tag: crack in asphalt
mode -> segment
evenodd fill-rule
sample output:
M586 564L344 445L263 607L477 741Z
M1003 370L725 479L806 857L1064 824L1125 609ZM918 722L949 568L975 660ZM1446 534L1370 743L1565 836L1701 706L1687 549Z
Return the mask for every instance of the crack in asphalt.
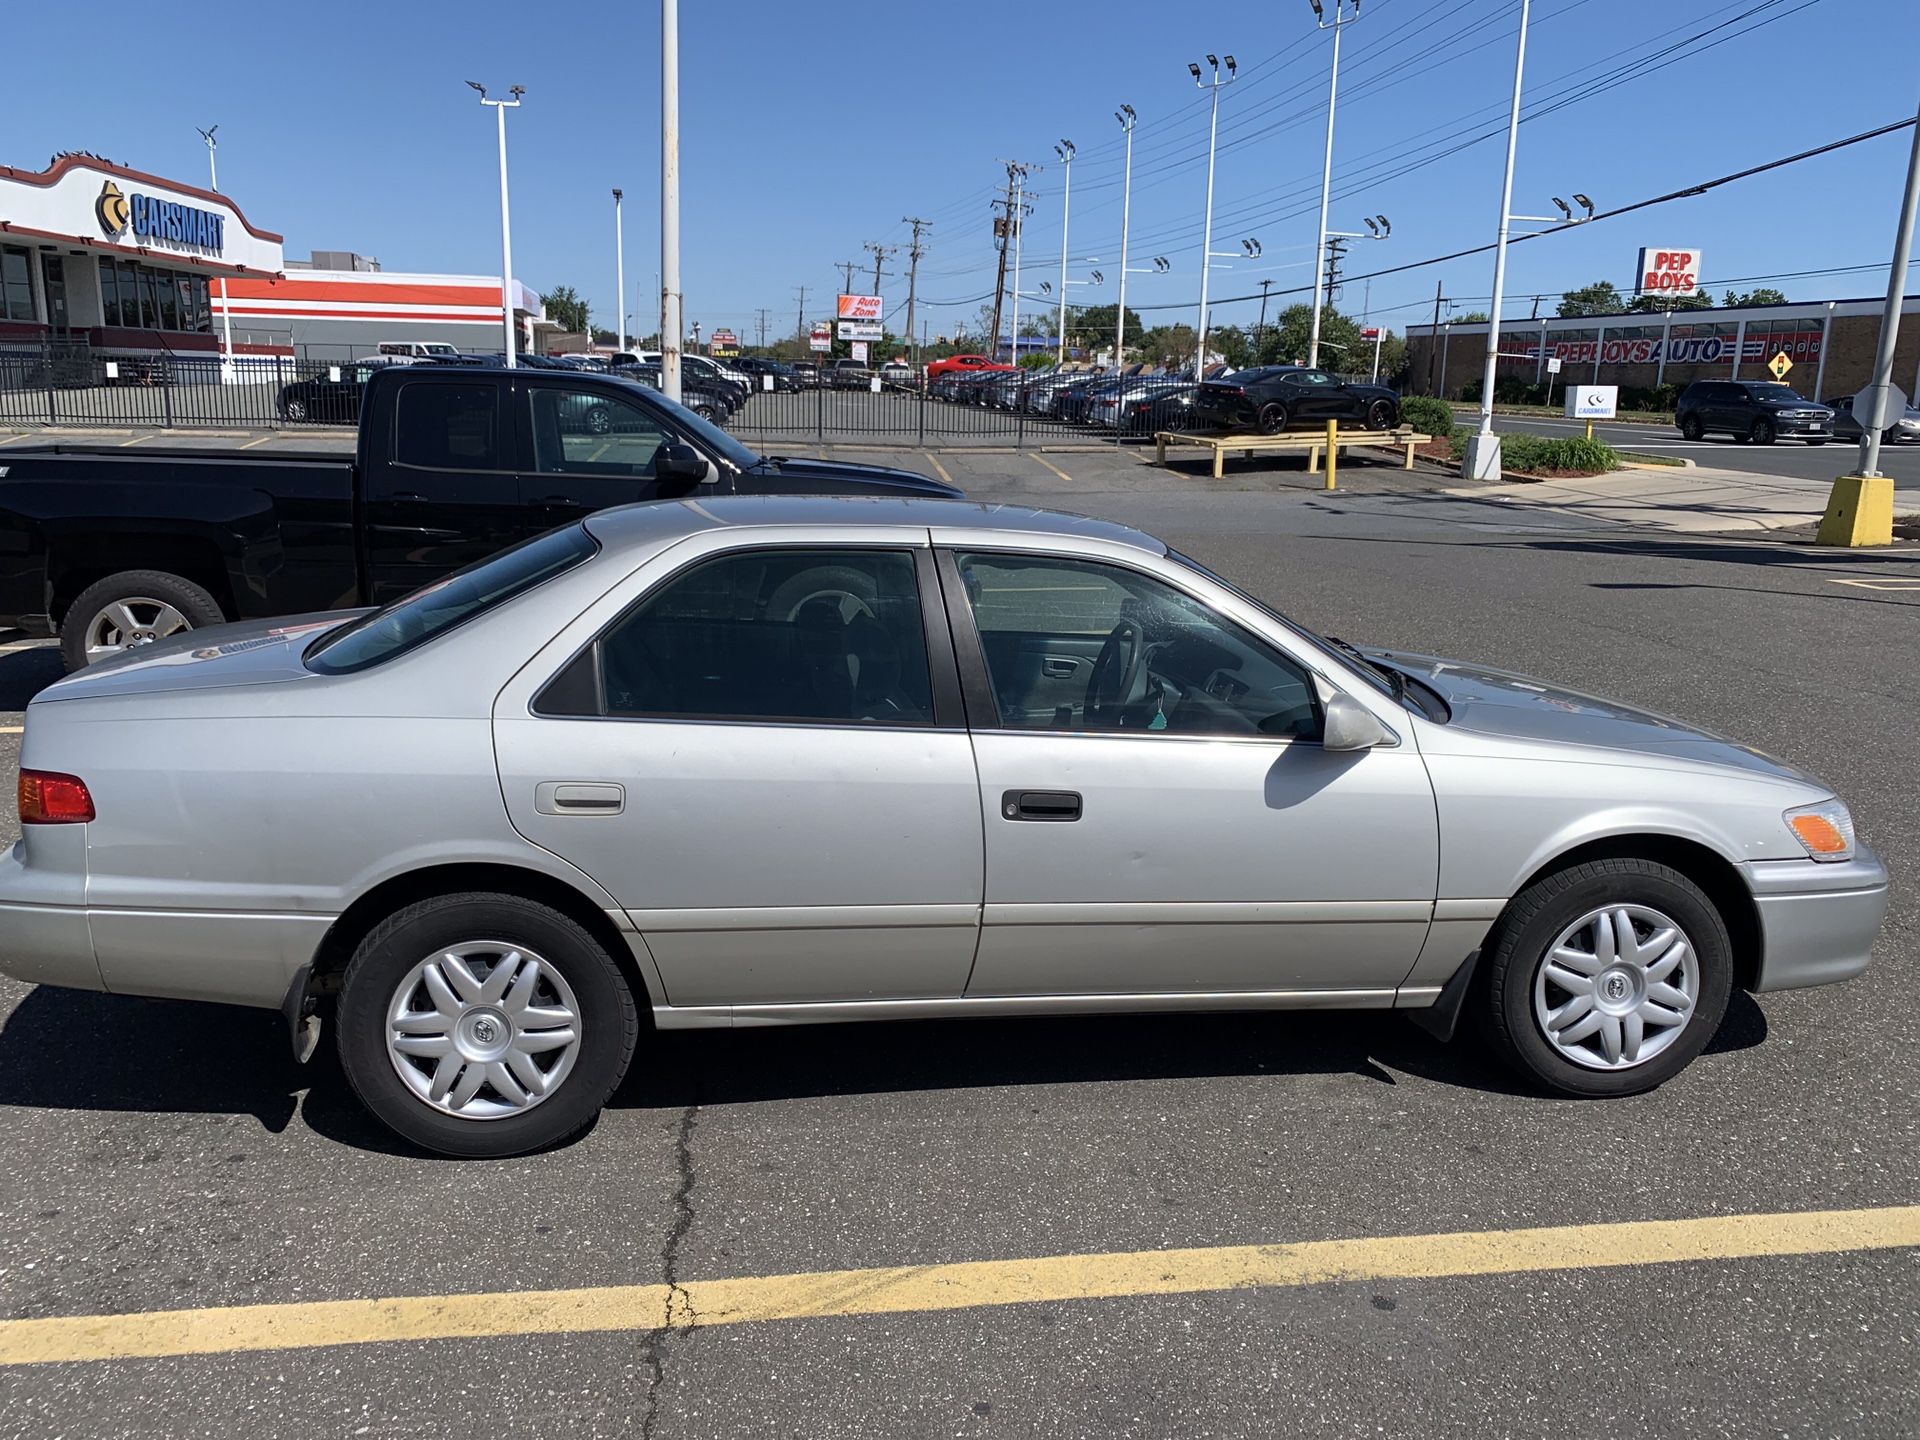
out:
M649 1370L645 1410L640 1431L643 1440L652 1440L659 1415L660 1390L664 1382L669 1339L674 1333L689 1334L700 1323L689 1293L680 1283L678 1274L679 1250L696 1217L691 1198L697 1182L691 1149L699 1108L697 1100L688 1106L680 1118L675 1146L677 1182L673 1197L674 1217L660 1253L661 1277L667 1289L661 1324L647 1333L641 1344L641 1356ZM684 1318L676 1321L676 1311Z

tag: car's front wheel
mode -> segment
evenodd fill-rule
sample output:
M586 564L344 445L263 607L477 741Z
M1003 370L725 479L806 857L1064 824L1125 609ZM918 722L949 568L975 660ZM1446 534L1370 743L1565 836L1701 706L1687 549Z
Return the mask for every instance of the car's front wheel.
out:
M1688 415L1681 420L1679 427L1682 436L1689 441L1698 442L1704 438L1705 432L1703 424L1697 415Z
M1397 424L1399 419L1398 408L1392 401L1381 399L1373 402L1367 407L1365 424L1368 429L1376 431L1385 431L1393 429Z
M282 402L282 412L285 419L292 421L305 421L308 417L308 407L303 400L296 398L291 398Z
M1683 1069L1713 1037L1726 1010L1732 983L1731 943L1723 920L1708 897L1681 872L1652 861L1621 858L1582 863L1543 878L1514 899L1488 942L1485 1015L1496 1047L1521 1072L1550 1089L1577 1096L1602 1097L1636 1094L1656 1087Z
M1772 422L1764 418L1757 418L1753 421L1748 437L1752 443L1763 445L1773 444L1775 437L1775 429Z
M531 900L503 894L467 893L435 897L409 905L376 927L357 947L344 975L336 1019L340 1060L355 1093L376 1117L401 1136L430 1150L460 1158L502 1157L537 1150L566 1139L589 1125L618 1085L635 1049L639 1021L633 994L607 949L571 917Z

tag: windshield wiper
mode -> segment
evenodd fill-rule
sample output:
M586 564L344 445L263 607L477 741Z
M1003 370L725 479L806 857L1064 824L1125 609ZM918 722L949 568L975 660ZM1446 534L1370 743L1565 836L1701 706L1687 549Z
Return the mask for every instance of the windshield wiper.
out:
M1394 699L1398 702L1405 702L1408 690L1408 683L1404 674L1398 670L1366 655L1356 646L1340 637L1328 635L1322 637L1330 644L1353 658L1388 681Z

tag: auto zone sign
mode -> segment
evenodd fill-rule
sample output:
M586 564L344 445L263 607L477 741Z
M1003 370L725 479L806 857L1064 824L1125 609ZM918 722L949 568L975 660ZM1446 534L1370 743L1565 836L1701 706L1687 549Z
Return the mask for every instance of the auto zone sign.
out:
M1700 293L1701 253L1696 249L1642 248L1639 253L1637 294L1691 296Z
M866 321L876 321L881 319L883 310L883 298L876 295L863 295L843 294L838 296L837 318L841 320Z

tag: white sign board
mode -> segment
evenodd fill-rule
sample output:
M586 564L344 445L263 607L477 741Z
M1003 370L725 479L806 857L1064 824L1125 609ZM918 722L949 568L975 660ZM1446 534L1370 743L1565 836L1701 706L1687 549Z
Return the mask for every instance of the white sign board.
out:
M865 365L869 358L869 346L867 341L856 341L851 343L852 359Z
M880 340L884 338L884 328L881 323L869 321L852 321L842 320L837 325L839 338L848 341L859 340L863 341Z
M1609 385L1569 386L1565 398L1565 414L1568 418L1583 419L1606 419L1615 417L1617 404L1617 387Z
M816 352L826 352L831 350L832 340L831 333L827 325L823 323L815 323L810 332L809 348Z
M837 297L837 318L844 320L881 320L883 312L883 301L881 296L844 294Z
M119 378L119 367L118 362L109 360L104 363L104 378L111 380Z
M1562 360L1558 357L1548 357L1546 364L1546 369L1549 374L1559 374L1562 368Z
M1637 271L1636 293L1669 296L1692 296L1701 292L1701 252L1697 249L1647 247L1640 250Z

